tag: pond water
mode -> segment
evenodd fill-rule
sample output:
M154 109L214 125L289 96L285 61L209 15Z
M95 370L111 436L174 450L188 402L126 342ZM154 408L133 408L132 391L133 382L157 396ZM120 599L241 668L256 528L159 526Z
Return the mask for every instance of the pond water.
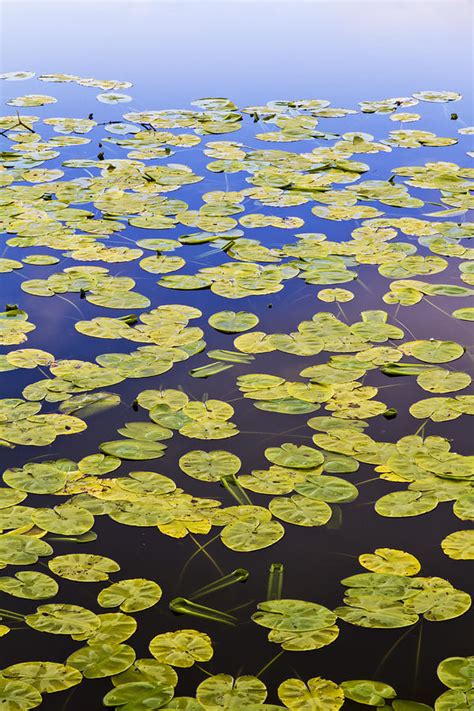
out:
M356 709L385 703L396 711L471 709L468 655L471 651L472 461L472 270L472 73L469 2L310 3L6 2L2 7L2 219L0 351L1 528L0 545L2 621L0 697L5 709L75 710L108 706L133 711L155 708ZM117 582L138 579L126 592L101 593ZM169 608L178 597L188 601L184 615ZM271 565L282 564L283 572L269 585ZM241 582L225 577L239 568L248 571ZM38 661L57 663L49 667L11 665ZM253 677L233 684L221 675ZM213 593L196 592L220 579ZM194 636L165 635L191 629Z

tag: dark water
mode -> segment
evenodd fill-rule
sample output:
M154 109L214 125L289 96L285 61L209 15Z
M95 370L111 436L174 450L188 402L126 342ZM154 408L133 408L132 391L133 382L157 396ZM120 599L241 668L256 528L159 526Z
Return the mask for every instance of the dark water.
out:
M404 96L422 89L455 90L465 95L456 105L424 103L406 110L422 112L423 120L407 127L433 131L442 136L457 136L457 128L472 123L469 2L362 3L36 3L7 3L2 8L3 71L67 72L134 81L132 103L112 106L95 102L95 89L36 81L1 84L6 98L23 93L52 93L59 103L21 112L41 116L86 116L92 111L96 121L119 120L125 111L180 107L201 96L228 96L240 106L280 98L327 98L333 105L355 108L357 100ZM148 642L155 634L188 626L210 633L216 653L206 667L211 673L256 674L279 650L249 618L258 602L265 599L268 568L273 561L285 563L283 597L317 601L331 609L342 602L341 578L361 571L355 556L381 546L408 550L422 562L422 575L443 576L459 589L473 592L469 563L447 559L438 543L451 532L467 527L452 515L450 504L440 504L434 512L410 519L385 519L374 513L373 502L396 487L384 481L362 484L357 502L342 507L342 526L305 529L287 524L285 538L270 548L247 554L233 553L216 540L207 549L225 572L243 566L251 572L247 582L218 592L207 603L225 611L243 605L235 628L189 618L189 624L168 611L167 604L174 596L187 596L217 576L212 563L202 555L195 556L180 579L183 566L196 549L191 539L171 539L154 530L123 526L100 517L96 519L97 541L80 547L70 543L55 543L55 554L82 552L105 554L121 564L120 579L142 577L158 581L165 593L159 605L136 614L138 629L131 641L138 658L148 656ZM413 627L381 666L385 654L407 630L364 629L342 623L338 642L315 652L285 653L263 676L275 704L277 684L289 677L322 677L336 681L373 677L394 685L399 696L431 704L444 689L435 676L436 665L445 657L467 655L472 647L468 615L438 624L425 621ZM34 459L79 458L97 451L99 443L116 438L116 429L126 421L146 419L129 406L140 390L180 386L198 400L204 395L229 401L242 395L235 386L236 376L249 372L275 373L292 381L305 366L327 360L327 354L306 358L276 353L260 354L251 366L239 365L207 380L192 379L187 371L209 362L204 352L157 377L125 381L109 389L121 395L122 405L89 420L88 430L38 450L24 447L0 451L2 470ZM242 434L229 440L202 442L175 434L163 459L142 463L124 462L118 474L139 469L158 470L195 495L221 498L224 506L235 503L225 490L190 479L178 469L178 458L189 449L227 449L242 458L242 474L268 466L262 451L285 441L310 444L312 431L306 426L307 415L288 416L257 411L249 400L238 400L234 420ZM152 307L171 302L197 306L204 315L192 324L204 327L207 350L232 347L232 338L204 326L210 314L224 309L247 310L259 314L259 329L268 333L294 331L300 322L323 310L338 313L336 305L319 303L314 287L292 279L279 294L231 301L205 291L171 291L156 286L157 277L143 272L136 262L106 265L112 274L127 274L137 281L137 290L152 299ZM135 343L87 338L74 331L74 321L101 315L122 316L129 310L103 310L68 293L73 304L58 298L41 299L20 290L21 279L41 278L77 263L66 259L53 267L24 266L20 273L0 274L1 303L19 303L37 326L24 346L49 350L58 358L93 359L103 352L134 351ZM66 637L33 633L27 627L0 640L1 666L35 658L62 662L79 645ZM398 311L406 337L452 339L468 346L472 343L472 328L425 303ZM388 179L392 167L442 160L468 165L469 136L460 136L457 146L359 156L371 165L370 179ZM360 310L385 307L393 324L397 307L380 305L388 283L372 266L358 267L359 281L345 285L355 293L355 300L343 305L349 324L359 320ZM338 132L364 130L380 138L396 127L385 115L356 115L324 121L324 130ZM306 220L300 231L322 231L331 239L344 239L360 221L326 222L311 216L310 203L287 211ZM407 414L393 420L373 419L368 432L376 440L393 441L416 431L420 422ZM454 439L453 450L467 455L472 435L466 416L453 422L429 423L425 433ZM98 709L110 681L86 680L70 694L67 710ZM56 602L73 602L97 611L96 596L104 583L81 585L62 579ZM410 377L379 393L384 402L406 414L409 404L423 396ZM186 273L223 261L221 253L206 244L179 249L187 264ZM37 371L21 370L0 374L1 397L17 397L25 385L38 379ZM221 137L256 147L308 152L315 143L275 144L256 142L250 120L239 133ZM240 175L206 174L205 190L242 189L246 185ZM274 247L293 241L292 231L263 228L246 234ZM200 175L209 159L196 149L178 150L172 160L188 164ZM191 694L204 675L196 668L179 671L178 695ZM91 144L61 150L60 161L94 155L101 131L94 129ZM201 205L202 183L181 188L178 196L194 209ZM32 610L32 603L0 594L0 606L25 612ZM69 693L45 695L42 709L60 711ZM121 234L133 240L155 235L130 226L109 244L124 244ZM349 478L357 484L373 477L373 466L364 464ZM436 296L436 306L450 312L465 302ZM451 265L438 279L444 283L457 283L457 268ZM370 384L382 387L393 383L379 373L370 373ZM410 188L412 196L436 200L438 193ZM2 256L20 260L26 252L10 247ZM172 233L160 232L159 236L176 238L190 229L179 225ZM471 364L468 352L455 365L466 372ZM250 493L252 503L266 505L268 497ZM105 146L106 157L119 157L117 147ZM452 105L460 116L457 122L449 120ZM258 204L258 212L273 214L275 210ZM77 176L79 171L65 170L65 180ZM33 253L54 253L35 246ZM422 216L426 207L409 213Z

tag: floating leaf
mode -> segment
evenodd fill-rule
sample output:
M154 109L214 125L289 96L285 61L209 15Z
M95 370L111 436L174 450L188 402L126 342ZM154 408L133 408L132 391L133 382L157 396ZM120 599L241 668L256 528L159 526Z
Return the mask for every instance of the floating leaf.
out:
M45 599L53 597L57 594L59 587L57 583L49 576L39 572L27 571L19 571L12 577L0 577L0 590L15 597L27 599Z
M152 607L160 600L162 593L160 586L153 581L142 579L129 579L115 583L101 591L98 596L98 601L101 606L107 608L114 607L118 607L124 612L134 612Z
M421 493L413 491L397 491L382 497L375 503L375 509L379 515L387 517L404 517L417 516L432 511L438 504L438 499L433 495L424 495Z
M450 534L442 540L441 545L444 553L449 557L455 560L474 560L474 531L470 530L464 530L462 531L457 531Z
M41 704L42 700L41 694L37 690L37 689L28 683L0 678L0 702L6 711L26 711L29 709L35 708Z
M54 557L48 563L48 567L56 574L64 578L81 582L96 582L108 579L110 573L119 571L120 567L117 563L109 558L103 556L83 553L84 554L70 554Z
M393 699L396 695L396 691L389 685L382 682L369 680L355 680L351 681L345 681L340 684L346 698L364 704L371 706L384 706L387 699Z
M459 358L464 354L464 348L459 344L452 341L442 341L433 339L431 340L425 340L406 342L399 348L407 355L411 355L424 362L431 363L443 363L450 362Z
M352 501L358 497L358 489L352 484L338 477L319 475L320 476L309 475L304 482L295 484L295 489L298 493L308 498L329 503L343 503Z
M338 711L344 703L344 693L341 687L331 681L319 677L315 677L308 680L307 684L299 679L289 679L283 682L278 688L278 695L280 699L288 709L310 708L316 711Z
M310 469L316 467L324 461L324 457L320 452L305 445L295 445L290 443L286 443L278 447L273 447L265 449L265 455L268 460L274 464L288 468L305 469Z
M67 604L49 604L37 607L37 612L26 616L25 621L29 626L41 632L47 632L53 634L65 634L69 635L84 634L91 634L100 627L100 620L97 615L86 609L80 606Z
M252 615L252 620L259 625L275 630L293 632L304 632L321 629L332 626L336 620L336 616L332 611L321 605L314 603L297 600L285 599L287 600L278 600L266 601L258 604L258 611Z
M214 328L225 333L237 333L245 331L255 327L259 322L259 318L252 313L244 312L223 311L213 314L209 319L209 324Z
M472 685L472 681L474 677L474 661L473 657L451 657L445 659L438 665L437 674L442 683L450 689L460 689L465 691L469 691Z
M195 662L205 662L210 660L213 655L213 650L210 637L207 635L191 629L182 629L176 632L171 632L157 635L151 641L149 647L151 653L158 661L178 667L185 668L193 666Z
M204 708L209 708L223 706L229 708L244 704L263 704L267 696L267 692L265 684L257 678L253 676L242 676L235 679L229 675L223 674L217 674L206 679L198 685L196 692L196 698L198 702L202 704Z
M103 699L103 704L108 707L113 706L124 711L132 711L138 707L149 709L164 707L173 697L173 687L161 682L138 681L136 682L123 683L108 692Z
M67 658L67 663L81 672L85 678L102 678L123 672L132 664L135 659L135 652L130 646L123 644L90 644L75 651Z
M121 459L132 460L144 460L157 458L163 456L166 446L161 443L146 440L136 439L125 439L105 442L100 445L101 450L105 453Z
M276 498L272 499L269 505L269 509L274 516L288 523L303 526L321 526L326 524L331 517L332 513L331 507L323 501L317 501L309 499L305 496L301 496L297 494L287 498Z
M53 662L33 662L18 663L2 669L1 674L4 679L8 679L20 681L30 685L36 689L39 693L51 693L65 690L75 686L82 681L82 676L79 671L70 666Z
M215 450L208 452L200 450L188 451L179 460L179 467L187 474L192 477L202 481L213 482L217 482L221 480L222 476L235 474L239 471L241 464L240 459L235 455L224 450Z
M359 561L362 566L375 573L392 574L408 576L416 575L420 570L420 562L412 555L400 550L385 548L377 548L373 554L363 554L359 556Z
M281 524L275 521L261 521L256 520L248 520L236 521L225 526L221 533L221 539L225 546L235 551L244 552L249 552L262 549L272 545L283 537L285 530Z

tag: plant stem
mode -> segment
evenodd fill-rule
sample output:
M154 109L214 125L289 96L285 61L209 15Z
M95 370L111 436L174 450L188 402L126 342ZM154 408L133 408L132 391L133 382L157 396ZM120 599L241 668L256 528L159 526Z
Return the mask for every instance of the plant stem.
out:
M189 535L199 549L199 552L203 552L204 554L212 564L217 570L221 576L224 576L224 572L217 563L207 550L204 549L204 548L191 533Z
M284 654L285 650L282 650L274 656L255 676L258 678L274 664L274 662Z
M414 628L415 627L409 627L392 645L382 659L376 669L374 674L372 678L375 678L386 662L391 655L399 644L403 641Z

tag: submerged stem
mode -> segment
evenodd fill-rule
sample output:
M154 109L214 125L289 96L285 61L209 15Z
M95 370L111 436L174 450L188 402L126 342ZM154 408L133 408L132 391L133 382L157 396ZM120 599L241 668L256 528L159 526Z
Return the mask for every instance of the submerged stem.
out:
M220 533L214 536L203 545L199 544L194 537L190 534L191 537L198 547L197 551L194 551L185 563L182 569L179 577L179 581L181 581L187 568L191 562L199 553L203 552L209 545L220 537Z
M218 564L210 554L197 540L191 533L189 535L196 545L198 547L199 551L197 552L203 552L204 554L208 559L214 566L216 568L220 575L224 575L223 571Z
M15 613L15 612L0 608L0 618L3 617L9 617L9 618L18 620L23 622L24 620L24 616L19 613Z
M190 596L191 601L207 595L234 584L238 582L244 582L249 578L249 573L246 569L239 568L226 575L200 588Z
M211 607L204 606L181 597L172 599L169 605L170 611L180 614L185 614L204 619L231 625L235 625L237 621L237 617Z
M397 639L391 646L380 662L376 669L372 678L376 677L388 659L397 647L408 635L415 627L410 627L401 635Z
M277 660L279 658L284 654L285 650L282 649L282 650L273 657L255 676L258 678L274 664Z
M424 435L424 432L422 432L424 429L429 420L429 418L428 418L421 424L414 434L414 436L417 436L421 431Z
M414 692L416 693L417 684L420 666L421 656L421 652L423 629L423 620L421 619L419 627L419 631L417 643L416 654L415 659L414 682Z
M267 587L267 600L277 600L281 599L283 581L284 567L282 563L274 563L270 564Z
M252 505L251 501L245 490L241 487L236 478L234 474L228 474L230 475L225 475L220 478L222 484L233 497L239 505Z

